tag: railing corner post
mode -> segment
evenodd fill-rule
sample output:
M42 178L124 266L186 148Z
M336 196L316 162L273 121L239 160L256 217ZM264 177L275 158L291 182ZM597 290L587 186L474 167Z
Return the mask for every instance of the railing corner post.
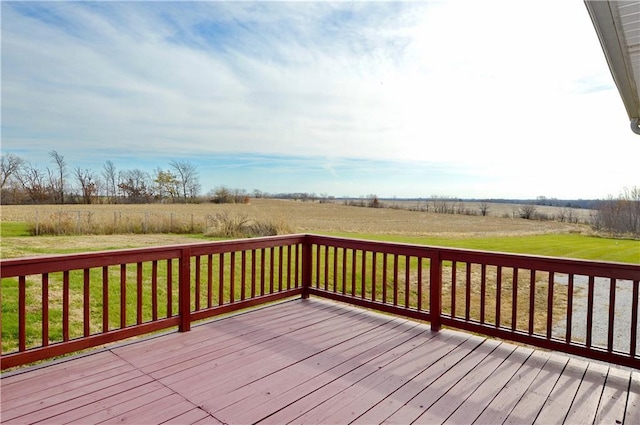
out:
M430 260L430 296L429 301L430 305L429 308L431 320L431 330L434 332L438 332L441 327L442 306L441 302L442 296L442 262L439 250L435 251Z
M309 239L308 234L304 239L302 246L302 293L301 297L305 299L309 298L309 288L311 287L313 264L312 266L313 258L313 246Z
M179 268L179 317L180 315L179 332L185 332L190 331L191 317L190 303L191 285L191 250L188 246L181 249Z

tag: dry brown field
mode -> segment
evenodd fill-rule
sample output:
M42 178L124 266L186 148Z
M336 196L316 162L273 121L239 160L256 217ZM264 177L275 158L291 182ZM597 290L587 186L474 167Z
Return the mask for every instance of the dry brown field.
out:
M539 221L489 216L485 217L434 213L385 208L378 209L348 206L341 203L327 204L287 200L255 199L248 204L156 204L134 205L68 205L0 206L0 222L29 222L55 220L61 211L65 217L83 222L87 219L109 223L115 220L137 223L146 219L150 221L161 219L203 226L207 216L225 212L231 215L243 215L252 220L266 220L282 223L293 233L365 234L446 237L519 236L525 235L588 232L588 227L584 225L544 221ZM150 231L146 234L81 235L26 237L5 237L0 246L0 259L35 254L53 249L57 252L85 250L100 250L186 243L194 242L193 236L177 234L156 234Z
M338 203L323 203L265 199L254 199L248 204L209 204L71 205L5 206L0 206L1 222L43 222L57 216L62 211L70 220L102 222L129 220L133 222L160 217L170 218L175 221L203 225L208 215L224 212L233 215L243 215L252 220L267 220L286 224L294 232L333 232L444 236L458 234L473 236L525 235L549 233L560 233L582 231L586 226L567 223L507 218L502 213L497 214L492 210L512 211L513 207L507 204L492 204L489 217L445 214L389 208L368 208L348 206Z

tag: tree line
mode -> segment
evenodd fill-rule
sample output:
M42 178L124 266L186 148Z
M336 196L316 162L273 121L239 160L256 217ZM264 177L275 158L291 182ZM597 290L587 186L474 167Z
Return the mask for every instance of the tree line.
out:
M139 203L162 202L192 202L197 200L201 189L197 167L187 161L172 160L167 168L156 168L151 174L138 168L119 170L112 161L107 160L100 171L69 166L63 155L54 150L48 153L52 163L45 167L34 164L12 153L2 153L0 161L0 187L2 204L54 204L77 203L85 204L100 203Z

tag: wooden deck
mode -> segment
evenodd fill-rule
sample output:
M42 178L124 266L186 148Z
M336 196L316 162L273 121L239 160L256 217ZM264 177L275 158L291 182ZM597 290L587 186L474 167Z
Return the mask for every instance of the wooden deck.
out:
M640 423L640 372L531 349L450 330L432 333L427 325L316 299L289 301L193 327L192 332L168 334L103 350L97 353L23 372L4 374L1 383L1 423L173 423L180 424L317 423L459 423L463 424L530 423Z

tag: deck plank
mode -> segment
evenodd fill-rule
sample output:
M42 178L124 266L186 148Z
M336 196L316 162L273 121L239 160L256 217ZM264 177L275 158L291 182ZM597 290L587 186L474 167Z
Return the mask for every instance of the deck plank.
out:
M552 355L545 364L540 372L508 415L504 423L509 425L530 424L534 422L539 413L562 373L568 362L568 357L559 355Z
M574 358L570 358L568 363L543 406L534 423L537 424L562 423L564 422L578 390L589 364L585 361Z
M290 301L222 318L196 327L190 332L165 334L106 348L99 352L27 370L2 375L0 413L3 424L108 423L178 423L207 424L286 423L359 424L382 423L535 423L640 423L640 372L545 352L451 330L432 332L428 325L314 298L307 300Z
M462 379L479 366L500 344L498 341L488 340L480 340L479 345L472 351L459 363L454 365L435 381L426 391L422 391L392 414L385 418L385 423L394 423L399 424L410 423L414 421L426 410L439 400L454 386Z
M460 424L464 425L476 420L486 408L514 377L514 376L528 360L534 350L526 348L518 347L479 387L461 404L453 414L446 419L444 423L449 424Z
M481 360L481 356L473 357L468 356L471 352L483 343L483 338L472 336L456 347L444 357L396 391L391 393L379 403L372 406L352 423L357 424L367 424L388 418L405 405L416 398L423 402L424 391L428 391L430 395L434 394L431 390L436 382L441 384L454 376L456 381L460 375L468 372ZM450 373L450 369L456 369Z
M610 424L623 423L627 399L627 395L630 383L631 373L629 370L617 369L613 367L609 368L604 390L596 413L595 424Z
M628 397L624 422L626 424L640 424L640 372L634 371L631 375L631 380Z
M591 362L588 366L584 376L577 391L569 411L565 420L566 423L593 423L595 419L597 411L603 392L608 371L608 366L599 363Z
M482 413L474 422L477 424L488 424L503 423L518 402L536 378L550 357L547 353L534 351L532 354L507 384L501 390L486 407Z

